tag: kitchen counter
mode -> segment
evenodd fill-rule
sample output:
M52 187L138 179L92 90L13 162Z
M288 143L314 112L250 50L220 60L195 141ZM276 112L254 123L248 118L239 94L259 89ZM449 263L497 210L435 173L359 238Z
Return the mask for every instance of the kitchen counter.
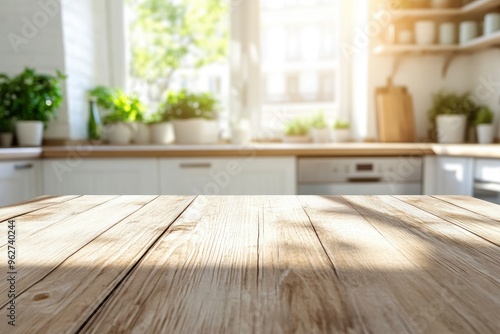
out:
M500 333L499 311L500 239L500 207L467 197L330 197L264 196L254 197L80 196L40 198L23 204L0 209L0 220L4 225L0 238L5 249L9 228L15 229L21 237L11 247L22 251L22 263L18 264L14 258L9 271L4 260L1 265L3 272L19 270L20 281L15 273L0 281L1 333L7 333L10 328L6 315L9 298L6 292L13 283L16 287L16 331L24 333L123 333L127 332L184 333L276 333L280 332L315 333L400 333L404 332L455 333Z
M333 156L337 157L370 156L420 156L433 154L432 146L428 144L391 144L369 143L329 144L253 144L246 146L224 145L188 146L171 145L167 146L102 146L44 147L43 158L64 158L71 154L83 157L106 158L160 157L236 157L243 156L273 157L292 156L310 157Z
M188 146L173 145L163 146L136 146L132 145L126 146L48 146L41 148L22 148L0 149L0 160L42 158L65 158L69 157L88 158L124 158L199 157L246 157L250 156L263 157L284 157L288 156L307 157L372 157L425 156L430 155L493 158L500 158L500 145L455 144L450 145L426 143L404 144L370 143L324 144L286 144L277 143L273 144L253 144L246 146L224 145Z
M13 160L34 159L42 157L43 148L0 148L0 160Z

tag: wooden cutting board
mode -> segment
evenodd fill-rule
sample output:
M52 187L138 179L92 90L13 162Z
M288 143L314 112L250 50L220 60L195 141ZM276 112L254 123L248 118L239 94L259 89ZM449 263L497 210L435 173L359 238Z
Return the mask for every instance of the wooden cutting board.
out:
M377 114L379 138L379 142L415 142L416 138L415 129L415 123L412 97L408 92L406 87L393 85L389 78L387 87L383 87L377 88L376 93Z

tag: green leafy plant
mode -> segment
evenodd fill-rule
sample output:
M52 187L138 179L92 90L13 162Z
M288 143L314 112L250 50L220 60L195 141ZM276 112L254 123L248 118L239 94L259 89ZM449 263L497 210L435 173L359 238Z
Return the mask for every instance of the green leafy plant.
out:
M98 86L88 92L89 97L94 97L97 101L97 103L100 108L108 111L103 120L104 125L121 122L139 122L143 121L146 108L137 96L133 94L126 94L123 90L102 86Z
M11 111L11 103L12 105L11 96L11 91L10 78L4 74L0 74L0 133L7 133L13 131L13 117Z
M39 74L33 69L27 68L20 74L10 80L7 99L10 106L10 113L14 119L22 121L42 121L46 127L49 121L56 117L57 111L62 102L63 96L61 82L67 77L57 70L57 75Z
M479 108L470 97L469 93L462 94L448 93L441 91L433 95L433 103L431 108L428 113L430 121L435 124L437 117L441 115L466 115L471 123L475 118Z
M494 114L490 108L486 106L481 106L483 107L480 107L477 113L474 123L475 125L492 124L493 124L494 120Z
M350 122L341 120L337 120L334 124L333 129L336 130L347 130L351 128Z
M288 136L306 136L309 134L311 127L311 119L302 117L298 117L289 121L285 124L285 135Z
M165 102L162 104L161 109L163 113L163 120L168 121L174 119L187 120L185 119L202 118L208 120L213 120L217 118L219 109L219 101L210 93L199 93L201 94L189 93L186 89L178 92L170 91L167 94Z
M314 116L311 121L311 127L315 129L320 129L320 130L329 128L324 115L324 112L321 111Z

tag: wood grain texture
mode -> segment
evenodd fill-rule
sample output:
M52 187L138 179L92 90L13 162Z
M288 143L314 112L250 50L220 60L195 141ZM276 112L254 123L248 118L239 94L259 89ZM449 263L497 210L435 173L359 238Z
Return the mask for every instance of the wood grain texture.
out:
M478 199L469 197L459 196L433 196L433 197L456 206L470 211L489 218L495 220L500 221L500 206L495 204Z
M128 217L118 223L87 244L82 250L75 253L17 299L19 305L18 322L17 330L35 333L76 333L85 323L89 317L157 240L170 226L181 213L190 205L195 197L162 197L150 202Z
M18 220L19 228L27 233L18 239L19 259L19 279L17 283L18 327L13 331L4 320L0 322L0 333L373 333L500 333L500 248L495 241L500 237L498 207L461 197L365 196L321 197L317 196L205 197L134 196L110 197L84 196L51 205L21 216ZM7 281L0 281L0 316L5 319ZM0 271L6 272L5 263L0 262Z
M80 196L64 196L60 197L52 196L43 196L26 202L0 208L0 224L4 223L10 219L15 219L13 218L19 217L25 214L49 207L49 206L68 201L78 198Z
M254 322L257 282L258 208L253 208L253 201L247 197L234 197L230 200L222 197L199 197L173 225L168 232L143 259L125 281L84 328L83 333L252 333Z
M495 245L500 246L500 225L497 220L490 219L484 216L456 206L437 199L419 196L400 196L401 200L421 209L436 216L446 220L471 232L495 244Z
M21 278L17 283L17 293L20 294L42 279L72 255L81 249L104 232L157 197L149 196L123 196L99 206L93 210L84 212L75 217L70 217L37 232L25 238L20 238L17 243L17 249L21 250L19 256L23 257L19 265L22 269ZM7 291L8 281L0 280L0 291ZM0 295L0 305L5 305L8 301L8 297L5 293ZM7 262L3 260L0 264L0 272L7 272ZM7 254L5 245L0 248L0 253ZM43 214L43 209L38 213Z
M21 216L16 222L16 226L17 242L21 239L29 236L56 223L73 216L77 216L82 213L118 197L119 196L83 196L78 198L77 205L71 200L45 207L43 211L41 210L31 212ZM5 227L0 229L0 247L7 245L7 228Z
M500 297L498 293L500 286L500 248L445 220L434 217L426 212L412 207L399 200L388 197L346 197L350 204L359 212L400 252L409 260L407 270L419 283L417 288L407 290L407 296L412 298L399 298L399 300L412 300L415 305L435 305L436 311L432 313L432 321L427 320L425 327L427 332L452 332L456 328L460 328L465 332L496 333L500 332L500 324L495 317L500 311ZM405 283L406 279L391 279L391 286L397 286ZM470 309L475 309L480 305L482 311L471 313ZM423 297L412 295L417 292ZM420 312L417 308L412 312Z

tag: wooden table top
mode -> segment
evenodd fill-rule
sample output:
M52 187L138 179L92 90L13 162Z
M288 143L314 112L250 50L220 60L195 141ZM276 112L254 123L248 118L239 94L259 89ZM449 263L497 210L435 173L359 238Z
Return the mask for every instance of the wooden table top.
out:
M0 271L0 333L381 333L500 333L500 206L465 197L349 197L268 197L67 196L39 198L27 203L0 209ZM16 327L9 326L7 316L9 282L4 278L7 272L8 225L16 225Z

